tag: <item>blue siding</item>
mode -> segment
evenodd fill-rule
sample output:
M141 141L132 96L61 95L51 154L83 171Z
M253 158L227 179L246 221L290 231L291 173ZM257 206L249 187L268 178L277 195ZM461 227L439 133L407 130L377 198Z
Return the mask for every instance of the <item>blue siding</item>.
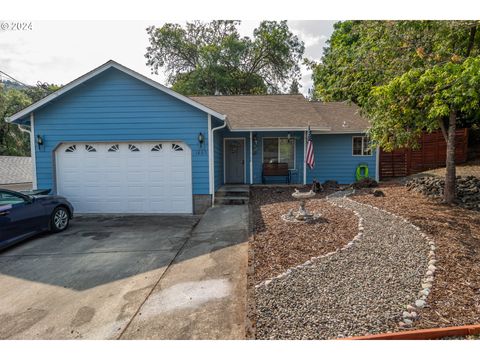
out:
M250 183L250 132L234 132L224 129L219 131L215 135L215 189L224 184L223 157L223 140L226 138L244 138L246 147L246 184ZM261 178L263 158L262 157L262 145L264 137L287 137L287 132L252 132L257 138L257 145L253 144L253 184L262 184L262 176ZM303 183L303 132L291 132L291 136L296 137L296 171L293 176L292 183ZM285 182L284 178L275 179L270 177L269 181Z
M369 169L369 176L375 179L376 171L376 155L374 150L370 156L352 156L352 136L360 136L363 134L326 134L324 135L313 135L315 160L316 164L313 170L307 169L307 184L312 182L314 177L321 182L328 180L335 180L342 184L348 184L355 181L355 173L356 169L359 164L367 164Z
M43 108L35 111L35 134L43 137L45 145L36 151L37 183L38 188L54 188L53 173L53 151L61 142L72 141L93 141L175 140L184 142L192 149L192 172L193 194L209 194L208 157L208 118L207 114L116 69L109 69L62 96ZM197 137L201 131L205 137L204 146L200 148Z

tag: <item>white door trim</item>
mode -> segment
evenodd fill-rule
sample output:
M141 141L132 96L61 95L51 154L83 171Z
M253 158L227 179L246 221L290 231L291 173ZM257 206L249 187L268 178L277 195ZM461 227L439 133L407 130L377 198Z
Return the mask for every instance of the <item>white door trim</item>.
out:
M226 184L226 172L225 145L226 140L242 140L244 144L244 179L243 183L246 184L246 142L244 137L227 137L223 138L223 175L224 179L223 183Z

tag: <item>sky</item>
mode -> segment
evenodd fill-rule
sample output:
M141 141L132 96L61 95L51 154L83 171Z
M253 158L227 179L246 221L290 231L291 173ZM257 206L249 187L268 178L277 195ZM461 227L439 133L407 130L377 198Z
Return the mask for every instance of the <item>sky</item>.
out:
M161 26L167 21L32 21L32 30L16 31L0 31L0 70L21 82L32 85L39 81L58 84L65 84L69 82L111 59L159 82L165 85L165 78L163 74L154 75L145 64L146 60L144 56L148 43L148 36L145 29L150 25ZM305 44L305 57L319 61L321 57L325 43L331 35L335 21L325 20L305 20L287 21L290 28ZM301 92L307 94L312 85L311 72L302 64ZM260 21L242 21L239 30L242 36L253 36L253 31Z

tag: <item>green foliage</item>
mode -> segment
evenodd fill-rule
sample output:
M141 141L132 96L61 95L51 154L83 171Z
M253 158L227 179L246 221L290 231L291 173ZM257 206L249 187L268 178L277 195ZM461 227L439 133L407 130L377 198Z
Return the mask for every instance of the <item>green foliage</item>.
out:
M239 21L214 21L206 23L196 21L187 23L185 27L176 24L168 23L159 28L151 27L147 28L150 44L146 52L147 63L155 74L163 69L167 75L167 81L177 91L186 95L210 95L221 93L226 95L239 94L262 94L280 92L287 83L300 77L299 62L303 56L304 45L289 29L286 21L263 21L254 31L253 38L240 37L237 28Z
M475 73L480 52L480 31L476 31L480 21L347 21L337 23L321 62L317 64L311 64L314 71L315 96L322 100L351 100L359 104L373 122L370 134L375 143L387 150L402 147L416 147L418 138L423 130L432 131L439 129L443 120L451 111L455 111L463 125L478 121L478 77Z
M8 123L4 120L10 116L42 98L58 88L58 86L51 84L39 84L35 87L21 88L7 88L2 84L0 84L0 155L19 156L30 156L30 148L29 135L21 131L17 125Z
M476 56L480 55L478 44L480 36L476 30L479 21L344 21L336 24L332 35L320 63L312 65L314 73L315 96L322 100L351 100L362 106L368 100L371 88L375 86L384 85L394 78L412 69L425 69L447 61L460 62L469 56ZM473 39L470 39L474 28Z
M401 76L395 78L385 85L373 88L370 94L370 98L365 107L373 125L369 134L375 142L387 150L406 146L414 148L417 144L417 140L423 130L432 131L437 130L441 121L453 111L462 113L466 115L474 114L480 107L480 57L471 57L460 63L449 62L437 65L425 70L412 69Z

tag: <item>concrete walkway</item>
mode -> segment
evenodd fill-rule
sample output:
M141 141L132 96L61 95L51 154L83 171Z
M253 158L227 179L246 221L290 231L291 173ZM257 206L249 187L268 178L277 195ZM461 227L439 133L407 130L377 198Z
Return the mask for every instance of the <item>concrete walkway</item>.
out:
M222 206L209 209L194 230L190 238L145 301L121 335L120 339L245 339L246 282L246 272L248 257L248 206Z

